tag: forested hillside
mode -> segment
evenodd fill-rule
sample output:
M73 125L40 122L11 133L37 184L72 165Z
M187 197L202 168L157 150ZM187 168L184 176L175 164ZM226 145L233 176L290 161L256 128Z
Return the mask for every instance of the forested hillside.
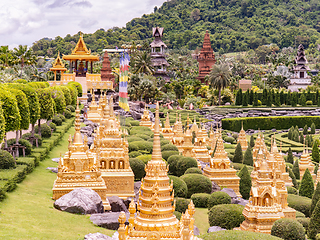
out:
M320 0L200 0L171 0L163 4L158 10L155 6L154 13L133 19L123 28L116 27L107 30L101 29L92 34L85 34L84 39L93 52L99 52L104 48L119 46L123 44L137 43L150 42L152 38L152 27L157 26L164 27L164 39L169 48L178 49L183 47L194 49L201 46L205 30L210 30L213 49L222 53L240 51L245 51L249 49L254 49L261 45L272 43L278 44L279 48L297 45L301 43L307 48L315 48L320 41ZM33 44L33 49L37 55L53 56L59 51L65 54L69 53L78 40L79 34L72 36L68 34L65 38L58 36L54 40L42 39Z

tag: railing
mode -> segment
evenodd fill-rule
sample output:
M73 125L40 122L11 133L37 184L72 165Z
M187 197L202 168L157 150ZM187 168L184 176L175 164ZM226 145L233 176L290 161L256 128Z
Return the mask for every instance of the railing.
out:
M65 73L61 75L61 81L65 81L67 82L71 81L75 81L75 75L77 74L73 73Z
M101 74L91 74L87 73L86 76L86 80L89 81L93 81L93 82L97 81L101 81Z

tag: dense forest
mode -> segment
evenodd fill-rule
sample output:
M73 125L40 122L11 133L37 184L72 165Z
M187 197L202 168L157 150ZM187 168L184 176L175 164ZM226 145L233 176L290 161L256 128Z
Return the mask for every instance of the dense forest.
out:
M164 41L170 49L179 49L183 48L194 49L201 46L206 29L211 33L211 40L214 50L220 53L246 51L250 49L255 49L259 46L274 43L281 47L294 47L302 44L311 51L315 50L320 42L320 0L314 0L172 0L165 2L160 8L154 7L154 13L133 19L122 28L115 27L107 30L101 29L92 34L84 34L84 39L88 46L94 52L100 52L105 48L120 47L125 44L152 42L152 27L157 26L164 27ZM59 51L64 54L68 54L75 45L79 37L79 33L73 36L69 34L63 38L58 36L54 39L42 39L34 43L32 47L35 53L39 55L53 57Z

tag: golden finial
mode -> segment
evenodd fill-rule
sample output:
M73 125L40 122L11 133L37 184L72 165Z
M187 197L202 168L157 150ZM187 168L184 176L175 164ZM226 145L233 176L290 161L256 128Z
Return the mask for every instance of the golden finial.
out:
M155 122L154 133L153 150L152 157L152 161L162 161L162 157L160 144L160 140L159 123L159 104L157 101L155 116Z
M77 104L76 113L75 126L74 143L75 144L82 144L82 139L80 131L80 115L79 104L79 100L77 97Z

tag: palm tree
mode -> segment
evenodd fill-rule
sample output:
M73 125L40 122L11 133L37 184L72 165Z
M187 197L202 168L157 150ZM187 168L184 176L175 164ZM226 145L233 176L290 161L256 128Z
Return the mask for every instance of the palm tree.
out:
M13 57L12 52L13 51L9 50L8 46L1 46L0 49L0 62L6 67L11 66L13 62Z
M211 86L219 90L219 105L221 105L221 90L225 88L229 85L230 81L231 73L227 64L223 63L224 64L214 65L209 75L209 79L208 79Z
M21 65L21 76L22 74L22 73L24 65L31 65L36 63L36 57L33 52L31 48L28 49L27 45L19 45L19 47L18 48L14 48L14 55L16 59L16 63Z
M147 51L143 51L143 52L138 53L133 61L134 61L134 69L135 67L134 73L145 73L150 74L152 75L154 71L151 61L151 57L149 53Z

